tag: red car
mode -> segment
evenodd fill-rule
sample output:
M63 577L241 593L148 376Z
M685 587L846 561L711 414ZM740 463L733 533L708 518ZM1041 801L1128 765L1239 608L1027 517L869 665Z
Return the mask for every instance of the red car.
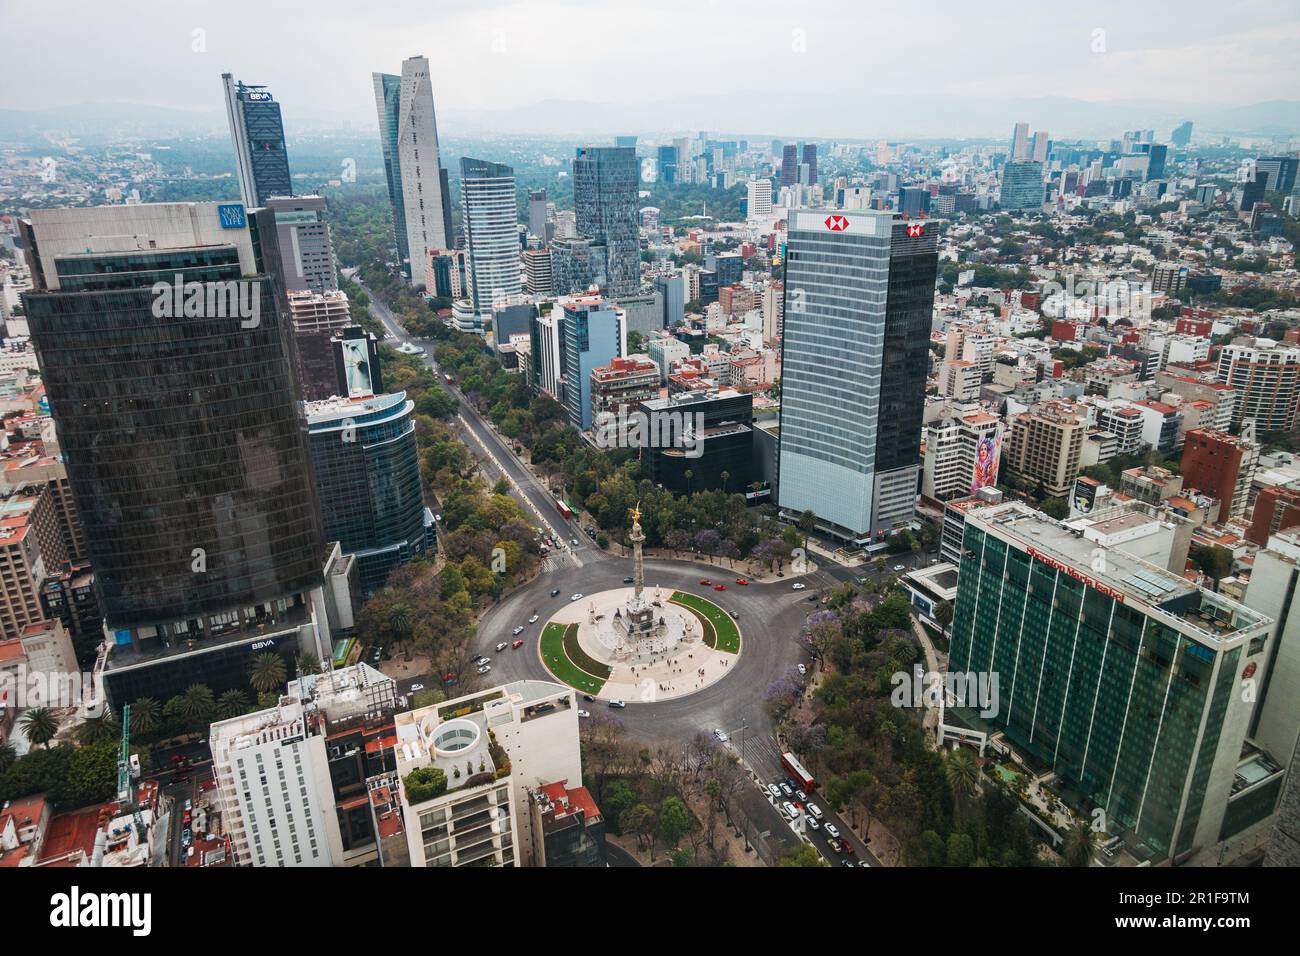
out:
M725 591L727 588L725 584L717 584L713 586L715 590L720 591Z
M745 578L738 578L735 582L737 585L746 586L749 584L748 580Z
M524 642L522 639L516 639L512 644L512 648L516 649L520 648Z
M713 583L709 579L705 578L699 579L699 584L703 586L709 586Z

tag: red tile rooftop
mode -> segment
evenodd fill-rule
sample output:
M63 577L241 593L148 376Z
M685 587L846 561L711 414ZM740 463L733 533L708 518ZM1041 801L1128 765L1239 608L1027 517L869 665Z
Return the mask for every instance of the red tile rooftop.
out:
M89 858L93 855L95 841L105 814L110 812L111 805L91 807L58 815L53 818L48 828L41 855L38 862L43 863L65 857L79 849Z

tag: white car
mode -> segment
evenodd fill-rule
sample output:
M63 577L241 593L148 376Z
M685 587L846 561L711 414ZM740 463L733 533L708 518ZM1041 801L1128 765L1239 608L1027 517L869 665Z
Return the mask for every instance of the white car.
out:
M524 626L521 625L514 627L511 634L516 636L523 632Z
M412 692L417 692L426 689L422 683L415 683L411 685L410 690Z
M895 565L892 570L896 573L902 573L906 568L902 565Z
M720 729L716 728L713 731L713 736L720 742L726 742L728 738L727 734Z
M532 624L536 623L539 619L539 615L533 614L528 620L528 624Z
M478 674L488 674L491 670L491 664L484 664L478 668Z
M823 813L819 806L813 803L806 803L806 809L810 816L819 820L823 817Z
M590 712L583 710L578 710L577 714L579 718L590 718Z
M495 647L496 652L501 652L505 650L509 645L505 642L499 642Z
M792 585L792 590L802 590L806 589L807 585L801 582L797 582Z
M781 792L787 797L794 797L794 790L785 782L781 782L779 785Z
M582 599L583 594L579 593L574 593L576 594L571 595L570 600L571 602L575 602Z
M788 800L781 803L781 808L792 820L798 817L799 813L793 804Z
M802 663L797 665L798 669L798 673L802 676L802 675L806 675L807 671L806 666Z
M473 659L471 663L475 665L480 666L487 664L491 661L491 658L484 655L480 655Z
M819 830L821 826L820 821L814 816L809 815L806 819L806 823L808 827L814 830Z
M781 789L777 784L773 783L767 786L768 791L774 799L780 799L782 795Z
M825 823L824 826L825 832L832 838L838 839L840 837L840 833L837 827L831 823Z

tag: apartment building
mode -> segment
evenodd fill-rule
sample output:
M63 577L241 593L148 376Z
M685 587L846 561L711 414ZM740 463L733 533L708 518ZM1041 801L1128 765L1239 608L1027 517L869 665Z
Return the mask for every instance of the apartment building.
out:
M1238 340L1221 348L1216 373L1217 381L1234 389L1238 399L1232 413L1232 426L1239 429L1245 420L1254 419L1258 432L1289 431L1297 425L1297 410L1300 405L1300 346L1282 345L1266 338Z
M930 423L926 428L922 480L922 495L936 502L974 495L980 488L997 484L1003 432L1000 418L981 409L975 408Z
M1033 483L1041 482L1049 495L1064 496L1070 491L1081 466L1080 461L1088 425L1088 411L1083 406L1062 400L1049 400L1035 405L1012 418L1004 445L1004 465L1023 480Z
M1181 461L1181 469L1184 486L1205 492L1218 498L1220 507L1214 522L1221 523L1244 515L1252 482L1259 462L1260 447L1258 443L1223 432L1198 429L1187 433Z
M395 721L397 774L401 781L401 806L410 864L416 867L513 866L540 865L528 807L528 790L560 781L581 780L576 694L570 687L525 679L398 715Z

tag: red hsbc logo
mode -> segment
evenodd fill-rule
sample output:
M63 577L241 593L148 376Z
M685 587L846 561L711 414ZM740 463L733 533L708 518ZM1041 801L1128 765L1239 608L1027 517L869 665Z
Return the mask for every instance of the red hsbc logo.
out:
M848 227L849 221L844 217L840 215L832 215L827 217L824 223L827 229L831 231L843 231Z
M907 225L907 236L913 238L922 236L924 232L924 228L923 224L917 223Z
M1242 675L1243 679L1251 679L1257 670L1257 666L1255 662L1251 662L1245 668Z

